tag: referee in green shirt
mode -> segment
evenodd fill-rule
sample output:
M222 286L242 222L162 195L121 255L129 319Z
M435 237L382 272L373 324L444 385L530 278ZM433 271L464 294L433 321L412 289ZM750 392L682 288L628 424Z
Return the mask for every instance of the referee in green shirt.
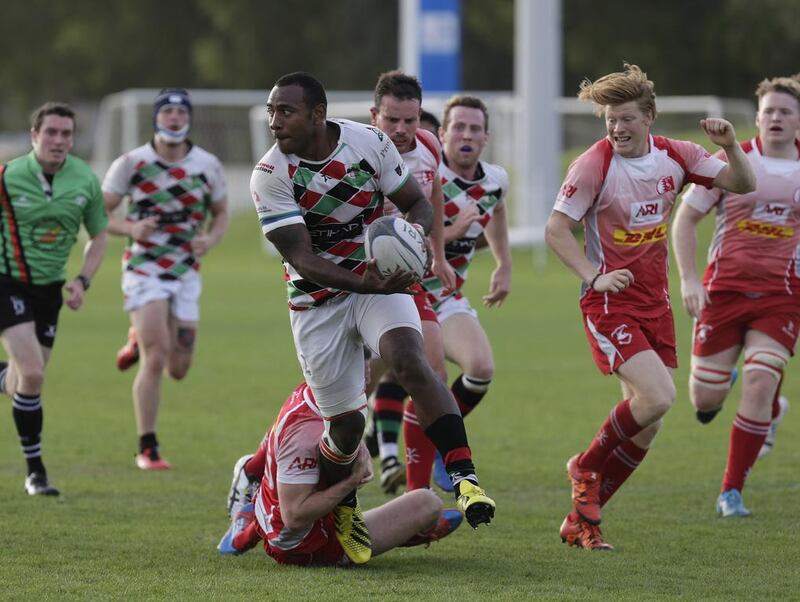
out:
M27 465L26 492L30 495L58 495L59 491L49 483L42 459L41 436L43 417L41 393L45 370L54 342L59 313L63 300L73 311L80 308L91 281L105 254L107 220L98 179L86 163L68 153L73 145L75 114L68 105L50 102L37 109L32 116L32 152L0 166L0 338L8 354L8 362L0 362L0 390L11 397L14 419ZM66 283L66 263L83 223L90 237L85 247L83 264L76 277Z

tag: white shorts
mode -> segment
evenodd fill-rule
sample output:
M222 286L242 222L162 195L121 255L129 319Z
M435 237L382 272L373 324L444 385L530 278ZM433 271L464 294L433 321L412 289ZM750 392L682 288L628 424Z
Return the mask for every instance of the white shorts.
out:
M122 290L124 298L124 311L129 312L157 300L168 299L170 303L170 312L178 321L197 322L199 318L199 298L202 288L202 280L199 273L193 270L177 280L164 280L154 277L140 275L130 271L124 271L122 279Z
M306 380L324 417L331 417L357 409L364 402L361 398L365 389L365 363L363 349L365 345L374 355L379 356L379 341L387 331L403 327L412 328L421 334L421 325L418 312L411 296L406 294L380 295L364 295L353 293L331 300L318 307L303 311L290 311L290 320L299 361Z
M478 319L478 314L471 306L467 297L463 296L459 298L452 296L443 301L436 310L437 317L440 323L444 323L448 318L458 314L466 314Z

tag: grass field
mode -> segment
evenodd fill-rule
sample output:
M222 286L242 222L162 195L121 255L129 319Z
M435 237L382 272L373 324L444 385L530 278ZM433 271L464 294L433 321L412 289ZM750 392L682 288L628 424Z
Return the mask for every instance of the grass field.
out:
M409 599L592 599L615 600L705 599L797 599L800 590L798 538L800 531L800 448L800 382L796 369L788 372L784 392L797 403L782 426L774 452L754 468L744 496L754 518L724 522L713 514L735 405L731 402L713 423L703 428L695 421L686 393L690 322L676 310L681 367L676 373L679 395L647 460L607 508L603 530L617 551L598 554L564 546L557 531L570 503L564 461L585 446L619 395L615 379L602 377L591 361L577 309L577 281L551 257L546 268L535 271L530 251L515 253L513 294L501 309L479 312L496 350L497 373L489 395L467 424L482 483L499 504L495 523L474 532L466 527L429 548L395 551L355 570L279 568L258 549L238 558L220 558L214 547L227 526L225 500L233 461L256 446L280 404L301 378L292 346L278 259L263 254L255 219L249 214L235 218L225 241L205 262L201 325L195 365L185 382L165 384L159 431L163 451L175 468L163 474L143 473L132 464L136 441L130 397L131 373L117 373L113 358L128 329L118 293L120 241L116 239L80 313L64 309L45 389L45 459L53 482L64 491L60 499L31 499L22 492L24 468L9 408L0 428L0 599L272 599L276 600ZM484 253L475 262L466 291L476 300L486 287L493 261ZM376 482L363 489L362 504L369 507L385 500Z

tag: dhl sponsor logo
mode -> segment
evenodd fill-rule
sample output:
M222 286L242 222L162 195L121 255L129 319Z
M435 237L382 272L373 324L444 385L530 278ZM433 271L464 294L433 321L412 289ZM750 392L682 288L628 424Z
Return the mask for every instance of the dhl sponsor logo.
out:
M667 224L661 224L653 228L645 230L627 231L618 229L614 231L613 239L616 244L627 245L637 245L648 244L660 241L665 240L667 231Z
M790 238L794 236L794 228L788 226L784 226L761 222L749 219L743 219L737 222L736 226L738 230L751 234L768 238Z

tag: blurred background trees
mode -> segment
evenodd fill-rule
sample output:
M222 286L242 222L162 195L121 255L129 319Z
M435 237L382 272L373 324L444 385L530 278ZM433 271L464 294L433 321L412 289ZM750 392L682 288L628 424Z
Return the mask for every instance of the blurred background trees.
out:
M52 2L48 0L4 0L0 29L4 59L0 64L0 129L26 129L29 110L47 99L94 102L106 94L126 88L177 85L191 87L268 89L277 76L297 68L315 72L330 89L371 89L377 73L397 66L398 9L396 0L304 0L300 3L275 0L125 0ZM706 94L751 98L756 82L764 77L800 71L800 3L795 0L647 0L563 0L564 95L573 95L582 77L594 77L619 68L624 60L639 63L656 80L661 94ZM475 90L507 90L513 87L513 0L463 0L464 87Z

